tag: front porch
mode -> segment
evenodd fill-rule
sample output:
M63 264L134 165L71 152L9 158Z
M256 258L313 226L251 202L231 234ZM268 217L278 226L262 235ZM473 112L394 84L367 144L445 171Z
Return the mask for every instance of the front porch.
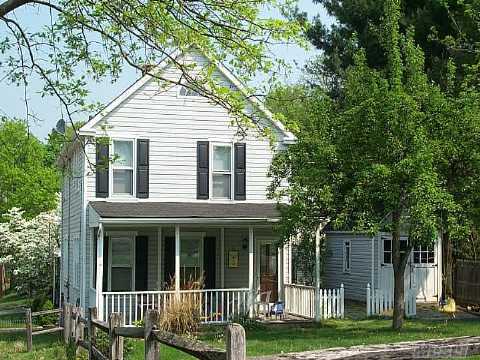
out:
M95 268L96 274L95 304L102 318L106 320L111 312L122 312L125 325L132 325L141 320L148 309L164 310L176 300L193 302L197 308L201 321L207 323L224 322L258 312L259 301L271 304L284 300L284 283L289 271L284 269L283 253L289 249L277 248L278 238L270 225L260 224L253 225L189 224L145 224L134 226L127 224L112 224L102 223L97 229L96 244L97 252Z

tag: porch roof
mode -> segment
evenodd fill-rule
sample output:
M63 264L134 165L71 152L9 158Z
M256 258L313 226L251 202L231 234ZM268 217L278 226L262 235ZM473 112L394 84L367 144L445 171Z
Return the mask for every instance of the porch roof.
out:
M173 219L199 219L224 220L228 219L235 220L277 221L280 217L280 213L278 209L278 205L274 203L222 203L168 202L117 202L95 201L89 203L101 219L107 219Z

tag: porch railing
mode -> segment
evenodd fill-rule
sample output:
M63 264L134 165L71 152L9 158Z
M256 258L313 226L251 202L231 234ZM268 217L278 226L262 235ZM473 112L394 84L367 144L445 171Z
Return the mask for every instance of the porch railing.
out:
M367 286L367 316L378 315L382 315L393 310L394 304L393 289L372 289L369 283ZM411 289L405 289L405 315L408 317L412 317L416 315L416 296L417 292L415 288Z
M311 286L307 286L295 284L285 284L285 308L287 313L307 318L315 318L315 288ZM344 291L343 286L337 289L321 289L319 302L320 308L320 319L339 318L344 318Z
M181 290L178 294L174 291L109 292L103 292L103 306L102 319L105 321L111 313L122 313L124 325L133 325L143 320L147 310L152 309L158 310L160 314L176 301L191 301L194 305L198 307L198 313L202 323L223 323L231 321L242 316L248 312L248 295L249 291L246 287L236 289L215 289L193 290Z

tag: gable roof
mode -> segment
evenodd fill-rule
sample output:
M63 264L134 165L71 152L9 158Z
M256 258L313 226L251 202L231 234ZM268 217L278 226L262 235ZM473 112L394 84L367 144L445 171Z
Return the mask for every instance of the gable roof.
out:
M288 144L296 142L296 137L289 131L285 127L282 123L274 119L272 114L258 98L254 96L250 96L246 88L240 80L227 68L224 65L217 63L216 66L220 73L228 79L246 97L251 104L263 113L267 120L282 133L284 137L283 142ZM154 78L151 74L145 74L109 103L104 109L99 112L80 128L79 133L81 135L96 135L94 128L106 116L114 110L150 80ZM169 64L168 58L165 58L156 68L155 72L160 72L166 69ZM171 55L171 57L177 57L181 55L178 51Z

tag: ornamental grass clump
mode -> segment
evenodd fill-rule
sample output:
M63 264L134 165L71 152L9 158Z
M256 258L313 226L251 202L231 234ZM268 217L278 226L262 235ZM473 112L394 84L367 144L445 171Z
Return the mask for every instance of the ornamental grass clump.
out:
M198 293L180 293L180 295L172 294L165 307L160 313L159 328L165 331L181 335L193 335L198 331L201 320L200 310L202 301L202 295L199 291ZM182 288L182 290L201 290L203 287L203 279L199 279L198 281L189 280ZM172 277L168 286L168 290L175 290L175 281Z

